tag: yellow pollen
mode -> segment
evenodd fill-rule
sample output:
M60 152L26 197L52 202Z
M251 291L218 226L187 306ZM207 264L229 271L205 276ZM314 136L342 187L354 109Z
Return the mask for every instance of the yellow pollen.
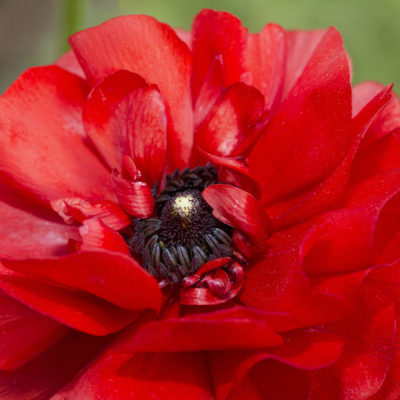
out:
M174 211L182 217L189 217L193 210L196 206L198 201L197 200L193 195L189 194L185 194L185 195L178 196L174 199L173 206Z

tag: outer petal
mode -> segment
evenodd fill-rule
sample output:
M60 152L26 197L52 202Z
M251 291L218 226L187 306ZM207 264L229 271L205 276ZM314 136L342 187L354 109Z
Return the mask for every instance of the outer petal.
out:
M143 78L127 71L118 71L104 80L99 86L95 87L90 94L84 110L84 121L86 132L110 168L122 169L123 156L127 155L131 157L147 182L151 186L160 179L164 168L166 153L166 144L167 129L166 112L163 100L157 88L147 85Z
M240 83L236 83L225 90L221 95L201 125L197 129L195 137L195 144L205 151L220 156L237 156L241 154L244 145L250 137L255 124L261 116L264 109L264 100L262 95L256 88Z
M329 212L318 217L311 222L320 226L320 232L318 238L309 251L304 261L304 269L309 273L321 273L347 271L372 265L375 257L374 239L375 231L379 216L386 203L400 192L400 168L384 174L374 176L349 192L346 204L339 210Z
M296 196L284 201L279 202L267 208L267 212L275 226L279 228L298 222L317 214L332 205L343 193L347 185L352 171L359 165L359 169L364 173L372 168L372 155L368 153L368 162L362 156L360 162L356 161L359 157L356 156L361 141L374 118L378 114L391 98L390 87L382 90L368 103L361 110L352 121L353 129L355 136L353 142L349 148L346 155L343 160L333 172L317 185ZM388 163L393 160L395 151L392 151L393 156ZM373 151L378 150L374 146ZM352 166L356 162L356 167Z
M12 370L18 368L50 347L64 336L71 331L69 329L46 317L32 310L17 302L0 291L0 369L5 370Z
M132 15L112 19L99 26L77 33L70 38L71 45L90 82L98 84L105 78L118 70L125 69L139 74L145 78L148 82L157 84L166 100L171 126L168 133L168 159L171 163L171 169L184 166L188 161L192 145L192 114L190 90L191 56L188 48L177 36L171 28L148 16Z
M106 335L122 329L134 321L138 316L138 312L134 312L122 309L94 296L81 292L54 286L29 278L19 275L2 267L0 268L0 287L5 293L33 309L52 318L60 323L93 335Z
M213 213L216 218L247 235L256 245L262 248L266 246L266 241L271 232L270 220L258 202L253 196L246 192L230 185L220 184L210 186L204 190L202 194L207 203L213 208Z
M106 170L86 145L81 122L82 107L88 90L87 84L76 76L55 66L32 68L20 76L20 77L6 92L0 99L0 169L2 177L14 185L43 200L50 200L73 195L81 196L88 199L110 197Z
M343 340L338 336L323 332L296 332L286 335L285 345L266 351L215 352L208 354L212 374L216 388L217 399L225 398L226 394L230 392L233 399L247 398L243 395L253 393L256 399L270 398L275 399L307 399L311 385L306 371L323 368L335 362L340 356L343 346Z
M53 281L66 286L82 290L104 299L123 308L137 310L146 308L159 309L161 301L161 294L157 283L154 278L147 274L144 269L131 258L122 254L113 253L104 251L78 253L54 259L12 261L7 259L3 262L6 267L21 273L38 276L44 279Z
M79 76L80 77L84 79L85 79L85 75L77 59L73 50L69 50L64 54L56 60L55 65L56 65L67 71Z
M70 238L77 239L79 235L76 227L68 226L54 221L50 212L39 207L32 203L28 202L24 205L30 208L18 208L19 204L13 201L14 207L4 202L0 202L0 257L18 259L30 257L31 258L37 258L48 257L67 253L67 243Z
M129 354L118 352L119 348L129 336L134 334L131 328L125 336L117 341L114 346L109 349L90 365L88 369L55 395L51 400L63 400L67 398L83 398L87 400L93 400L101 398L109 399L146 400L158 399L163 400L188 399L199 400L210 400L214 399L210 382L207 364L203 353L199 352L167 354L139 353L133 356Z
M320 399L335 400L339 398L344 400L363 399L370 399L380 388L384 380L389 367L392 355L396 345L394 342L396 317L393 303L382 304L382 297L373 292L368 292L366 302L359 311L351 320L340 322L329 329L336 332L344 337L346 342L342 357L333 365L325 369L313 372L313 394L312 399Z
M315 30L313 31L291 31L287 32L287 60L286 73L283 92L283 98L285 98L294 85L297 80L301 75L304 69L327 30Z
M397 129L400 129L400 102L397 95L393 94L391 101L374 121L365 138L363 144L365 146L372 143ZM378 93L383 90L383 85L373 82L364 82L357 85L353 88L353 115L357 113L368 101Z
M167 319L146 324L139 329L136 335L121 348L121 351L131 352L133 355L136 351L147 352L179 352L188 351L211 350L241 349L248 348L259 348L282 345L282 338L272 330L265 321L259 320L251 320L244 318L225 317L221 314L220 318L208 318L208 316L189 316L177 319Z
M6 400L24 399L47 400L61 387L71 380L87 363L91 361L106 343L105 338L97 338L76 332L70 335L58 343L41 355L15 372L0 372L0 398Z
M292 89L286 100L279 108L268 124L264 134L255 145L249 157L249 166L262 188L262 202L266 204L292 193L316 182L331 172L343 158L353 138L351 126L351 90L346 56L339 33L332 28L327 31L307 65L300 78Z
M196 17L193 23L192 29L193 51L193 64L192 87L195 101L196 100L204 80L216 56L220 56L222 61L223 75L226 86L239 81L241 75L244 71L243 62L243 53L245 49L247 40L247 29L243 27L240 20L234 16L226 12L218 12L211 10L202 10Z
M83 240L80 250L87 251L99 249L104 249L122 253L130 257L129 249L126 242L120 234L107 226L99 220L94 218L85 221L80 229L80 233Z
M248 40L246 54L246 69L251 72L252 76L251 85L259 89L264 96L266 108L269 110L273 109L280 101L282 93L285 74L287 46L286 43L286 34L280 26L273 24L268 24L263 28L259 34L252 34L248 36Z

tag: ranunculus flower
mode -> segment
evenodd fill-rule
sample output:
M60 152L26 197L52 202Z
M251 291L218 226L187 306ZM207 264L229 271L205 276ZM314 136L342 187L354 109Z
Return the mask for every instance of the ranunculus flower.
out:
M0 311L0 395L2 399L320 399L398 399L400 395L400 362L398 316L400 286L400 103L390 88L370 82L351 87L351 65L338 32L332 28L313 32L289 31L270 23L259 33L251 34L230 14L205 10L196 17L191 32L176 31L148 16L123 16L71 36L72 50L51 66L33 68L23 73L0 99L1 240Z

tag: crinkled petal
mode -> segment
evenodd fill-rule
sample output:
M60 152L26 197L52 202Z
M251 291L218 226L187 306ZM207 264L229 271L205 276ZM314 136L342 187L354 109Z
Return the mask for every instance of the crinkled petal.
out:
M115 191L122 209L130 215L135 217L144 218L148 218L153 213L155 201L151 191L148 185L144 182L139 181L135 182L125 179L113 174L112 178L115 187Z
M29 69L21 75L0 99L0 168L2 179L35 197L46 201L68 196L80 196L88 199L111 198L110 185L106 170L86 144L82 123L82 107L88 92L87 84L80 78L55 66L48 66Z
M15 271L55 282L71 288L79 289L104 299L120 307L132 310L138 310L148 308L159 310L161 301L161 294L156 280L152 277L133 259L123 254L119 254L103 250L103 251L82 252L58 258L38 260L4 260L3 263L6 267Z
M98 26L77 33L70 37L70 43L84 71L90 82L98 84L108 76L117 71L123 69L139 74L149 82L157 84L166 101L170 125L168 133L168 159L171 169L185 166L189 159L193 139L192 132L192 109L190 89L191 57L188 47L181 41L170 27L150 17L142 15L130 15L112 19Z
M249 157L249 166L254 176L260 184L262 191L261 201L265 204L270 203L315 183L333 171L344 157L354 137L351 127L351 89L347 61L340 34L332 27L326 33L307 64L301 76L269 122L264 133L255 145Z
M143 78L136 74L125 71L118 71L106 79L90 93L89 97L84 110L84 121L86 132L110 168L122 169L123 156L127 155L131 157L144 178L151 186L160 179L164 168L167 146L166 140L167 134L166 112L163 99L156 87L147 85Z
M97 218L104 224L110 228L116 230L120 230L130 225L131 221L129 217L124 213L118 205L110 201L90 201L77 197L69 197L50 202L53 208L63 219L67 224L71 224L76 221L81 223L89 218Z

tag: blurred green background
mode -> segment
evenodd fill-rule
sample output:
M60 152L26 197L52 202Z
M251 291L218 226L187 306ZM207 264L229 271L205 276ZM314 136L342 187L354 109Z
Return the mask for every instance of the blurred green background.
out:
M193 18L200 9L207 8L226 10L237 15L252 32L258 31L268 22L275 22L288 29L311 29L327 27L331 25L337 27L343 36L345 45L353 60L355 83L365 80L375 80L387 84L394 81L396 90L400 93L400 0L214 0L198 1L178 0L0 0L0 93L4 91L23 70L33 65L41 65L51 63L68 48L67 36L74 31L98 24L109 18L124 14L149 14L173 26L189 29Z

